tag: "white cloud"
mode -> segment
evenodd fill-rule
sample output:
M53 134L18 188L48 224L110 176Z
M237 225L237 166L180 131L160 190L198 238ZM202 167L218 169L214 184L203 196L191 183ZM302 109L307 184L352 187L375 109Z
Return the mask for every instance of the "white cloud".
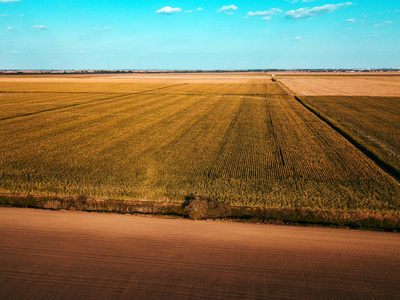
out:
M378 27L388 25L393 24L393 21L390 21L388 20L383 23L379 24L375 24L374 27Z
M5 2L3 3L12 2L18 2L21 0L0 0L0 2Z
M10 26L8 27L7 28L8 31L13 31L14 29L14 27L12 26Z
M317 7L309 8L299 8L301 9L287 11L284 16L289 19L302 19L309 18L314 16L318 16L324 14L331 13L339 8L349 6L353 4L352 2L344 2L346 3L333 4L329 4Z
M250 11L247 13L247 16L270 16L283 12L280 8L272 8L272 9L265 11L258 11L254 12Z
M227 14L233 14L233 11L237 10L237 6L236 6L232 4L233 5L226 5L221 7L217 12L219 13L223 12Z
M35 25L32 27L32 31L41 30L49 30L49 28L43 25Z
M302 37L298 36L293 39L295 40L300 40L304 38Z
M351 18L349 19L347 19L346 22L355 23L355 19Z
M183 12L185 13L192 13L198 11L203 11L204 9L200 7L194 10L187 10Z
M169 6L167 6L165 7L160 9L156 11L156 13L161 14L173 14L182 12L182 9L180 8L173 8Z
M271 16L266 16L261 19L265 20L271 20Z

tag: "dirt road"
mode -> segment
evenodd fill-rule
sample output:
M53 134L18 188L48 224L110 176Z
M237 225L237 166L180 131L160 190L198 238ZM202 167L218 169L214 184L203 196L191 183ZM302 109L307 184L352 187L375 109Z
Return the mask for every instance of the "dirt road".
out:
M231 223L226 222L177 220L145 217L8 208L0 208L0 299L166 299L170 298L183 299L197 298L230 299L236 298L245 299L391 299L400 298L400 234L356 231L324 228L310 228Z

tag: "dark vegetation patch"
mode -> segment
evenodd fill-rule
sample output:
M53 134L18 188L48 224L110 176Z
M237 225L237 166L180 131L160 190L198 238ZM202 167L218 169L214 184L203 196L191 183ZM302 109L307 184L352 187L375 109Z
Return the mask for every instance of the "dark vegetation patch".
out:
M302 105L312 112L323 121L327 124L333 129L340 134L345 138L383 170L399 183L400 183L400 171L394 166L387 162L387 158L380 153L375 150L371 144L365 142L359 135L355 134L344 126L339 122L325 113L318 109L308 103L305 97L301 97L295 96L295 99L299 101Z
M106 200L90 199L86 196L70 197L39 197L31 195L0 195L0 206L47 209L54 210L63 210L133 214L147 214L189 218L194 220L207 219L222 219L243 222L277 224L323 226L345 228L375 230L400 232L400 213L387 214L371 212L316 211L298 208L294 209L236 206L200 198L188 196L184 203L152 202L141 202L114 200Z

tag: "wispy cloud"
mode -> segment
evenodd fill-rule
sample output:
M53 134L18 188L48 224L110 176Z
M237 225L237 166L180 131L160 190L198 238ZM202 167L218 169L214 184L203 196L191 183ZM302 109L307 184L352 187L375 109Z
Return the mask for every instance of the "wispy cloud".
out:
M14 29L14 27L12 26L10 26L8 27L7 28L8 31L13 31Z
M280 13L284 12L279 8L274 8L264 11L258 11L252 12L254 11L249 11L247 14L247 16L271 16Z
M293 39L295 40L300 40L304 38L300 36L299 36L298 36Z
M187 10L183 12L185 13L191 13L199 11L203 11L204 9L201 7L198 8L194 10Z
M222 12L228 14L233 14L233 10L234 11L238 9L237 6L236 6L232 4L233 5L226 5L221 7L217 12L220 13Z
M20 2L20 0L0 0L0 2L6 3L11 2Z
M169 6L165 6L167 7L164 7L156 11L156 13L161 14L174 14L182 12L182 9L180 8L173 8Z
M32 27L32 31L43 30L49 30L51 29L43 25L35 25L33 26Z
M393 21L386 20L385 22L379 24L375 24L374 27L378 27L388 25L393 24Z
M349 19L347 19L346 22L354 23L357 21L355 19L351 18Z
M304 19L325 14L331 13L336 10L343 7L349 6L353 4L352 2L344 2L346 3L333 4L329 4L321 6L310 8L299 8L301 9L287 11L285 14L285 18L292 19Z

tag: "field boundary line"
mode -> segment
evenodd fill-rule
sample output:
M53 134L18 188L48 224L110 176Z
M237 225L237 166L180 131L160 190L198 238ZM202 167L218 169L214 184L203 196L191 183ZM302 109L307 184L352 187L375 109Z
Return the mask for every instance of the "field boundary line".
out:
M334 119L330 117L296 95L287 87L283 83L279 82L282 87L292 96L304 107L311 112L334 130L343 137L355 147L360 151L371 161L394 180L400 186L400 171L385 161L372 151L368 149L368 145L366 145L350 132L343 126L342 126Z
M216 215L209 217L205 217L205 219L219 219L239 222L287 225L317 226L343 228L376 230L394 232L400 232L400 214L395 212L375 212L353 211L320 210L289 208L275 208L244 206L239 206L227 205L227 214ZM89 212L126 214L135 215L149 215L174 218L191 218L185 210L185 202L158 202L127 200L119 200L68 196L45 196L26 194L0 193L0 207L10 207L52 210L85 211Z

